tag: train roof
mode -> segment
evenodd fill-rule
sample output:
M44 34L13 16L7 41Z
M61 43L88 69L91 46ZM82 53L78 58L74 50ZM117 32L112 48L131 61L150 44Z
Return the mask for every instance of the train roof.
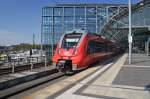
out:
M81 29L74 29L71 31L66 31L68 32L64 34L76 33L81 33L85 34L89 32L88 31Z
M103 41L101 42L105 42L110 45L115 45L117 43L113 41L105 38L104 36L97 34L91 34L90 32L90 36L89 36L91 40L101 41L100 42Z
M106 39L104 36L94 33L92 33L83 29L73 29L72 31L68 31L63 35L68 34L77 33L81 33L85 36L87 34L89 34L90 39L93 40L101 41L105 42L110 45L116 45L116 42L115 42L111 40Z

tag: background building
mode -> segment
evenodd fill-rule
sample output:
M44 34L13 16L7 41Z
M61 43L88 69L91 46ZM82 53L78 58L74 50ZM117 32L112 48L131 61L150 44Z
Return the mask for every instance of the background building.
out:
M43 46L44 44L43 49L45 49L49 52L52 52L53 49L51 45L55 45L63 33L65 33L75 28L80 29L84 29L93 33L96 33L101 34L101 31L105 23L109 21L115 14L117 14L127 7L127 5L121 4L55 4L57 5L53 5L45 7L42 10L42 35L41 39ZM50 54L52 53L47 53Z

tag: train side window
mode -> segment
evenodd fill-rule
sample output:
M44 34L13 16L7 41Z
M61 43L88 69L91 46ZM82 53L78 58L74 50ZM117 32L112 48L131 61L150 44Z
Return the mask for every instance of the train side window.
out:
M89 54L90 54L90 50L89 41L87 46L86 53Z
M112 45L107 45L107 50L108 52L112 52L114 50Z
M90 50L89 41L87 45L86 52L88 54L90 54L90 52L89 48Z
M105 52L105 44L102 42L96 42L95 40L95 53L101 52Z
M109 45L107 43L106 47L106 51L109 52L110 52L111 49Z
M91 54L94 53L94 45L93 41L90 40L88 43L87 47L86 51L87 49L87 54Z
M100 52L104 52L106 50L105 47L106 45L105 44L101 42L95 41L90 40L88 43L87 48L87 54L97 53Z

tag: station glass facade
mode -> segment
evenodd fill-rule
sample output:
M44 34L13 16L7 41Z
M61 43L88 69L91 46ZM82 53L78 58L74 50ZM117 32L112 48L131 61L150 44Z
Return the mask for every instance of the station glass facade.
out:
M59 5L44 7L42 11L42 43L45 44L56 44L62 34L74 29L84 29L93 33L97 33L100 34L104 24L114 15L117 13L119 13L122 9L126 7L126 5L113 5L91 4L57 4Z

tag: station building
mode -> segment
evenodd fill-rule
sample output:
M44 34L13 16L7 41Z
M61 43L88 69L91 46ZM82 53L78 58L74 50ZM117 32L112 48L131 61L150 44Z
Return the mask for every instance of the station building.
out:
M70 30L78 28L79 29L84 29L93 33L101 34L102 35L106 37L106 38L119 43L125 47L128 48L128 35L129 31L128 26L128 5L124 4L58 4L54 5L51 5L43 8L42 11L42 25L41 40L43 45L43 49L47 50L49 52L53 52L51 48L53 47L50 45L55 45L63 33L65 33ZM150 39L150 0L142 0L142 1L136 4L132 5L132 35L133 39L132 48L133 52L143 53L147 53L150 52L150 43L149 45Z
M43 46L44 44L43 49L49 50L50 53L51 51L51 45L55 45L58 41L63 33L65 33L73 29L84 29L93 33L96 33L101 34L101 31L103 27L111 18L113 16L124 10L126 7L127 9L127 5L123 4L55 4L57 5L52 5L44 7L43 6L42 13L42 28L41 39Z
M142 0L142 1L132 6L132 13L131 17L132 29L132 53L138 53L143 54L148 53L146 54L150 53L150 43L149 45L150 39L150 0ZM117 42L124 46L128 47L128 36L129 30L128 26L129 22L128 16L128 9L123 9L125 10L121 12L112 17L112 19L107 22L103 28L101 32L101 35L105 36L106 38Z

